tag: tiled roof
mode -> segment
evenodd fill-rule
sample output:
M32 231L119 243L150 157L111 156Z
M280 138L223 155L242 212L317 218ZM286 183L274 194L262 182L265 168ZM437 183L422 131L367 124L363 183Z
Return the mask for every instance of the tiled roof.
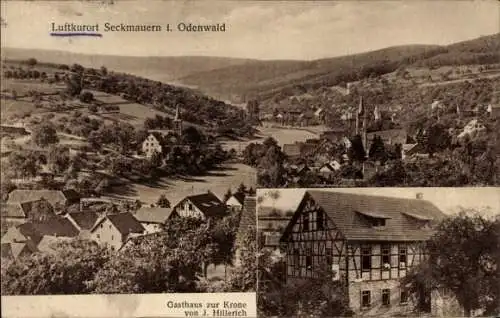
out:
M67 219L63 217L58 217L49 220L45 222L30 222L19 225L18 227L20 231L24 236L29 237L37 245L45 235L60 237L74 237L78 236L79 232L77 228Z
M205 216L209 217L220 216L224 214L227 209L226 205L222 202L211 192L207 192L202 194L189 196L185 198L190 200Z
M9 194L8 199L8 203L12 204L38 200L42 198L46 199L50 204L54 206L58 203L64 205L67 200L73 200L78 198L78 193L73 190L57 191L59 190L14 190Z
M83 212L77 212L69 213L68 216L83 230L90 230L98 220L98 214L93 211L85 211Z
M143 233L145 230L139 221L130 213L126 212L127 213L120 213L107 215L107 217L110 221L118 230L121 234L126 235L133 233ZM95 225L97 226L100 222Z
M4 243L19 242L23 242L27 241L27 239L20 231L17 227L13 226L8 228L7 232L2 236L1 241L2 245Z
M436 221L442 219L445 215L434 205L428 201L420 199L410 199L334 192L314 190L307 191L298 209L310 198L321 207L335 225L348 240L355 240L416 241L427 240L434 232L417 221L417 215L421 220L426 219ZM386 218L386 227L374 227L366 221L362 214ZM298 216L296 212L284 233L288 233Z
M161 224L165 223L172 213L173 209L169 208L153 207L141 207L134 215L137 220L142 223L157 223Z

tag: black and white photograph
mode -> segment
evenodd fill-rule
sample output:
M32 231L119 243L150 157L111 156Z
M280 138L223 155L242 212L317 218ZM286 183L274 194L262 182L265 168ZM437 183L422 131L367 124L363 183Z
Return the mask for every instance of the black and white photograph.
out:
M259 264L258 289L257 293L259 317L349 317L353 316L388 317L476 317L494 316L498 311L500 278L497 265L499 255L500 229L500 188L297 188L293 189L258 189L257 194Z
M379 316L464 316L499 315L498 260L500 249L491 228L497 227L500 175L500 1L378 1L89 0L32 1L8 0L1 2L0 137L1 282L2 310L8 317L41 316L70 311L79 317L126 316L157 317L272 317ZM300 218L303 209L320 209L305 234L298 233L307 222ZM321 254L317 248L295 251L295 242L323 240ZM23 299L32 304L47 304L51 312L24 312ZM465 264L463 268L447 271L443 263ZM310 234L317 221L322 224L322 234ZM114 295L143 297L105 301ZM76 301L96 305L75 310ZM301 199L315 204L298 209ZM437 246L438 239L449 240L449 244ZM438 254L453 257L449 259L431 258ZM328 284L320 289L317 278ZM322 194L337 189L342 194ZM450 248L449 256L438 247ZM317 267L326 261L326 269Z

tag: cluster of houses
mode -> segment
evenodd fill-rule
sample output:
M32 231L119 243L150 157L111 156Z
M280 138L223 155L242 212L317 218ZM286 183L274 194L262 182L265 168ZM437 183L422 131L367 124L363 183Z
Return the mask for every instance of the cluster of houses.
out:
M92 204L101 203L108 204L110 200L95 198L80 198L77 192L70 190L61 191L55 190L14 190L9 195L7 202L2 208L2 223L10 225L1 239L2 249L2 257L13 259L37 252L51 252L56 242L74 239L82 239L91 240L115 250L122 250L139 238L147 235L163 231L163 225L170 219L174 217L192 217L202 219L217 218L225 216L229 210L241 211L242 224L246 224L251 216L243 215L249 210L255 212L255 207L247 207L256 201L237 193L224 202L211 192L186 196L171 208L165 208L154 206L144 206L134 211L120 212L124 209L105 210L91 209ZM255 215L252 222L255 226Z
M286 282L296 282L320 277L326 271L330 271L335 281L344 282L348 289L349 306L356 314L389 316L411 310L409 292L400 282L409 270L420 263L427 255L424 244L434 233L434 226L445 216L438 208L418 193L415 199L397 198L320 190L307 190L294 212L278 213L268 206L258 205L257 209L259 234L261 245L284 257ZM427 310L431 310L431 303L418 304Z
M309 139L303 142L297 142L282 145L282 150L291 163L287 167L297 176L308 170L316 172L324 177L341 169L342 165L350 160L345 153L352 145L352 136L359 135L367 155L368 162L362 171L368 171L367 176L372 175L371 170L369 151L374 141L379 137L383 142L386 150L400 151L400 158L406 161L428 156L426 148L416 140L416 136L412 136L403 128L395 128L376 131L368 131L368 116L375 121L383 118L384 114L376 106L370 115L361 99L355 116L347 116L338 126L324 132L316 139ZM457 106L457 113L466 118L470 115L474 117L459 131L450 131L450 135L455 135L459 142L468 138L475 138L487 132L487 128L478 117L478 110L464 110ZM500 108L491 104L484 108L488 116L498 118ZM431 104L430 108L433 113L445 107L442 102L436 101ZM292 164L304 158L311 159L315 163L308 166ZM332 157L331 152L337 147L343 147L344 156ZM394 116L391 116L391 121L394 121ZM427 131L421 131L424 135Z

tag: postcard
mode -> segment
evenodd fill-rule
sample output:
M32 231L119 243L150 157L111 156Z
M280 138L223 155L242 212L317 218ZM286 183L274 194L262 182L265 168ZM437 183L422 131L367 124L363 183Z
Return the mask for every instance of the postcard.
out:
M495 243L499 217L500 14L498 1L236 1L103 0L13 1L1 2L0 182L2 314L7 317L311 317L381 315L498 315L498 248Z

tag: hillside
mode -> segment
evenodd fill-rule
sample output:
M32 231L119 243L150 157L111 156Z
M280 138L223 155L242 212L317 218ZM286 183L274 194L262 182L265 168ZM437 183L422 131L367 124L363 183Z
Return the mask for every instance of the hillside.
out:
M104 66L111 70L132 74L164 82L172 82L177 78L181 78L200 71L208 71L226 67L238 65L250 62L253 60L219 57L207 57L197 56L175 57L144 57L122 56L100 55L91 55L52 50L27 49L9 48L2 48L1 59L18 60L25 60L32 58L48 63L67 64L72 64L76 61L84 67L97 68Z
M324 86L333 86L374 76L390 73L401 67L413 66L422 67L434 67L448 65L462 65L496 63L500 62L500 34L487 36L446 46L426 45L412 45L392 47L364 53L311 61L255 61L209 71L203 71L183 77L179 81L186 84L196 86L208 94L225 94L226 98L249 98L257 96L264 100L278 94L291 95L296 94L298 90L302 92Z

